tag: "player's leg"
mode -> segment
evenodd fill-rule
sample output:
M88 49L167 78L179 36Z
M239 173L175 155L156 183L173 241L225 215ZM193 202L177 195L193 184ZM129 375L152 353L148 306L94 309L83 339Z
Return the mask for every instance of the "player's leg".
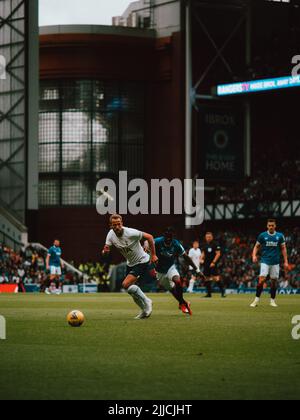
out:
M185 301L184 297L183 296L183 285L182 280L178 271L175 265L169 269L167 276L171 288L171 292L175 299L178 301L180 309L184 314L187 314L192 315L191 306L189 302Z
M50 289L50 287L52 283L51 277L48 276L45 281L45 294L49 295L51 294Z
M208 266L204 266L204 270L203 273L205 277L205 287L207 292L206 296L203 297L207 298L211 298L212 296L212 283L213 279L212 277L211 268Z
M270 272L271 284L271 300L270 304L272 307L276 307L278 306L275 301L277 292L278 285L278 281L280 276L280 266L278 265L274 266L271 266Z
M196 281L196 276L191 273L189 275L190 278L189 282L189 286L187 290L188 293L193 293L194 288Z
M226 297L225 288L225 286L223 281L220 275L218 275L214 277L214 280L217 284L221 292L221 297L224 298Z
M62 294L62 289L61 276L57 275L55 280L56 286L56 294L58 295Z
M257 307L260 301L261 296L263 292L264 286L264 285L269 274L269 266L265 264L262 263L261 265L261 269L256 292L256 297L254 301L250 306L253 307Z
M57 267L56 272L56 286L57 290L56 293L58 295L62 294L62 271L60 267Z
M182 282L180 276L174 276L172 280L174 285L174 286L171 292L172 294L179 303L180 308L183 313L186 314L192 315L191 304L184 299L183 295L183 291Z
M55 281L56 275L55 267L51 266L50 267L50 276L48 276L45 282L46 287L45 288L45 293L49 295L51 294L50 288L51 284Z
M128 272L129 272L122 284L123 287L133 299L134 301L142 310L141 314L138 315L136 319L141 319L150 317L152 312L152 300L147 297L136 283L140 277L139 273L135 272L138 269L130 268L129 267Z
M205 275L205 272L204 274L206 277L205 285L207 292L207 296L206 294L205 298L211 298L212 296L212 288L213 278L210 276Z
M171 281L170 282L170 286L171 290L170 291L171 293L181 306L184 305L185 307L187 303L184 299L183 294L183 289L181 279L179 275L174 275L176 276L173 276Z
M184 300L183 295L183 289L181 280L180 275L177 270L175 266L170 268L167 274L158 273L158 279L160 284L165 290L170 292L177 301L179 305L180 310L187 314L191 313L190 308L190 304Z
M278 285L277 279L271 279L271 300L270 304L272 307L276 307L278 306L275 301L277 292L277 283Z
M256 297L254 301L251 305L251 307L257 307L260 301L261 296L263 292L265 282L266 282L267 277L261 276L259 278L257 287L256 292Z

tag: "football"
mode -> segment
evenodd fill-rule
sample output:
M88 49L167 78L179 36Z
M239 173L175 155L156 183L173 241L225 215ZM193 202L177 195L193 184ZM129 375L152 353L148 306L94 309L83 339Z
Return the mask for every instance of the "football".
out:
M73 327L81 327L85 320L84 314L80 311L76 310L74 310L70 312L67 317L68 324Z

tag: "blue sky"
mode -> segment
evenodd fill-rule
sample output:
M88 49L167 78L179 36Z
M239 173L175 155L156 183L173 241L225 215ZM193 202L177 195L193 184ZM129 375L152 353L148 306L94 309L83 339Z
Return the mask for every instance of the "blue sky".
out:
M110 25L112 16L117 16L122 14L131 2L131 0L39 0L40 14L39 20L40 22L40 26L66 24L91 24Z

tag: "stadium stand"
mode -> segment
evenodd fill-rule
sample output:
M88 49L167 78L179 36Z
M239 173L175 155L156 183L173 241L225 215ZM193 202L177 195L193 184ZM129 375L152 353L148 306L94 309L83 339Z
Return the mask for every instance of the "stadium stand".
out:
M218 184L216 188L212 191L207 193L206 202L212 204L239 202L275 201L280 200L292 200L300 198L300 160L295 161L287 160L280 162L274 161L272 165L262 160L256 167L252 176L247 178L236 184L230 186L222 184Z
M37 251L34 247L30 246L23 248L19 251L16 251L0 243L0 284L20 284L19 291L24 291L23 286L35 284L38 285L42 285L47 278L47 275L45 267L45 254ZM80 279L78 275L70 270L66 269L63 275L64 284L70 285L79 283Z

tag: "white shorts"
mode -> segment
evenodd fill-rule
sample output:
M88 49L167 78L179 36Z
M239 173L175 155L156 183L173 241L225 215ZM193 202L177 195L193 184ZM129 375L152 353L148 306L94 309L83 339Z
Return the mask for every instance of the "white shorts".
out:
M51 266L50 267L50 272L51 276L61 276L62 274L61 267Z
M173 280L174 277L180 277L180 275L175 265L173 265L166 274L161 273L157 273L157 277L161 285L165 290L170 291L174 289L175 284Z
M261 266L260 277L266 277L270 276L271 279L279 279L280 275L280 265L268 265L264 263L261 263Z

